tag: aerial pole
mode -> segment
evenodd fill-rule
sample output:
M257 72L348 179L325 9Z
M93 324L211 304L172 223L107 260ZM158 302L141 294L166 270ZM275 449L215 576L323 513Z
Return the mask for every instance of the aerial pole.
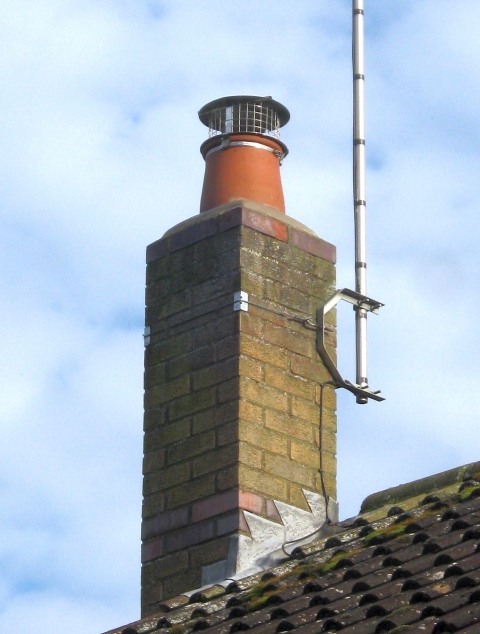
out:
M364 61L364 0L353 0L353 38L352 53L353 75L353 183L354 205L355 235L355 291L362 295L367 296L366 231L366 159L365 136L365 84ZM368 388L367 367L367 312L364 308L356 307L356 383L361 388ZM357 395L357 403L364 404L368 402L368 398L362 395Z
M367 374L367 312L378 314L379 310L384 304L367 296L366 231L366 163L365 140L365 85L364 62L364 0L352 0L353 15L352 26L353 105L353 186L355 237L355 291L346 288L339 290L317 310L317 350L329 371L334 385L346 389L355 394L357 404L365 404L370 399L377 401L385 400L380 394L380 390L374 391L369 388ZM355 311L356 335L356 383L351 382L343 378L334 361L330 356L325 342L326 314L342 300L352 304Z

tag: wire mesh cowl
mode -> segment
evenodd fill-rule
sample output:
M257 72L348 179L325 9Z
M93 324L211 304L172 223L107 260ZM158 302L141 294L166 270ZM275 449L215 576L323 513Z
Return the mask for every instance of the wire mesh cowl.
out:
M280 123L278 114L275 109L268 105L263 105L263 103L250 103L239 103L228 106L216 108L209 112L209 137L220 134L239 133L245 133L264 134L272 136L277 139L280 138Z

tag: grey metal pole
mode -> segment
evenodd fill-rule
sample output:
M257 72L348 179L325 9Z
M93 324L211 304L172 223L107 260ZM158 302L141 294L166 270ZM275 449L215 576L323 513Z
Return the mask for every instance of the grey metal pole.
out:
M364 43L364 0L353 0L353 84L354 88L353 145L353 179L355 230L355 265L356 291L364 296L367 292L366 273L366 165L365 140L365 106ZM368 387L367 370L367 310L356 308L356 383L363 388ZM367 397L357 396L357 403L364 404L368 402Z

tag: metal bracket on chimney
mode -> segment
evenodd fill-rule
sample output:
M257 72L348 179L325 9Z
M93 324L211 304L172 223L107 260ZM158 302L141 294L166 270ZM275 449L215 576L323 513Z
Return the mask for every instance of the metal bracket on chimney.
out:
M248 312L248 302L249 298L248 293L241 291L234 293L234 310L235 312L239 311L243 311Z
M144 332L144 346L147 347L150 343L151 330L150 327L145 327Z
M362 309L378 315L380 309L384 304L349 289L343 289L338 291L326 302L318 309L316 314L317 326L317 350L331 375L333 380L338 387L342 387L356 395L372 399L380 402L386 399L378 395L381 391L373 391L366 387L362 388L356 384L344 379L329 354L325 344L325 330L328 330L325 323L325 315L342 300L352 304L357 309Z

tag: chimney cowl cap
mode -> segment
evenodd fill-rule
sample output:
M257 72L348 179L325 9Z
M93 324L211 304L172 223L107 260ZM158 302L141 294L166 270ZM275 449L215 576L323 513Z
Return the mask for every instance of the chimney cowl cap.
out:
M201 122L208 127L210 123L209 114L214 110L240 104L257 104L268 107L275 111L278 117L279 127L283 127L290 120L290 112L284 105L268 96L264 97L248 95L237 95L224 97L214 100L208 103L199 110L198 115Z

